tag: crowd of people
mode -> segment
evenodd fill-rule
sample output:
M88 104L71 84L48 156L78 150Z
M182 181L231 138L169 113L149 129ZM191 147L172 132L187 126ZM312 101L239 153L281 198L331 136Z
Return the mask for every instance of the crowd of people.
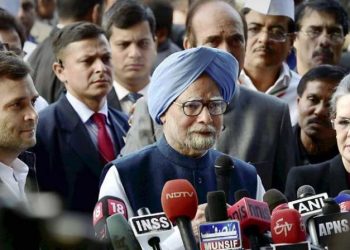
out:
M227 204L235 203L234 191L246 188L253 199L262 200L265 190L274 189L284 192L289 200L296 200L298 187L308 184L318 193L327 192L331 197L350 187L350 77L347 63L346 39L349 21L347 9L338 0L246 0L242 1L210 0L186 1L186 15L183 23L175 23L176 1L158 0L20 0L8 2L0 0L0 189L15 201L27 203L29 192L53 192L62 202L64 210L91 216L98 200L106 196L117 197L124 200L129 216L134 216L139 208L146 207L153 213L162 212L161 197L164 184L169 180L187 179L197 191L199 205L192 227L204 222L207 193L218 189L214 165L218 156L229 155L233 163L233 170L229 172L230 193L227 197Z

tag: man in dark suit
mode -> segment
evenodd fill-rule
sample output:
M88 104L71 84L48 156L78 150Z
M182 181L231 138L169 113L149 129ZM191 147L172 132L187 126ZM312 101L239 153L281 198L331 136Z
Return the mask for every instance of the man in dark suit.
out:
M145 95L150 79L151 71L156 57L157 49L155 31L155 19L152 11L135 0L127 1L116 1L107 12L103 25L106 32L111 47L114 78L113 87L108 96L108 104L112 107L129 114L132 109L133 105L139 97Z
M110 60L111 54L107 39L102 29L92 23L84 22L79 22L66 26L58 31L53 41L54 54L57 61L52 65L57 76L64 84L67 90L67 94L51 105L40 114L37 136L38 143L33 150L37 156L37 171L39 186L42 190L55 192L61 196L67 209L82 212L91 213L98 198L98 187L100 174L104 165L115 158L124 144L123 138L128 128L126 115L107 106L106 97L112 86L112 66Z
M59 22L57 26L53 28L53 29L49 36L40 44L37 47L30 56L28 60L33 70L33 74L32 74L35 85L40 95L41 95L50 103L52 103L59 99L60 96L64 94L65 90L64 86L56 76L51 67L55 60L52 50L52 40L54 36L54 33L64 26L79 21L88 21L97 24L101 24L102 10L102 0L61 0L57 2L57 7Z
M265 188L276 188L283 191L287 174L290 168L294 163L294 157L292 145L292 133L288 105L274 97L252 91L237 85L234 96L224 116L224 128L216 145L216 149L248 162L255 166ZM187 32L184 43L185 48L201 46L209 46L225 50L235 56L241 69L244 61L245 47L244 28L242 19L235 9L223 1L205 0L193 5L189 12L186 24ZM162 131L161 126L154 126L148 114L145 101L141 99L136 103L135 111L133 115L132 126L128 134L122 154L126 154L151 143L160 138Z

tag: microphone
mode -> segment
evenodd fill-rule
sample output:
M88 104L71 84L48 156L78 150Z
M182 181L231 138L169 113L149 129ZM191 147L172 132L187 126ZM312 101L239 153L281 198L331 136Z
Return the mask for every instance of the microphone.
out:
M300 187L299 187L297 191L297 199L301 199L307 197L312 196L316 194L314 188L312 186L308 185L304 185Z
M269 208L266 202L257 201L253 199L247 198L242 198L228 209L228 214L229 218L239 220L243 236L247 236L249 239L251 249L255 250L259 248L259 241L258 239L259 235L270 229L270 213ZM242 242L245 242L244 238Z
M163 212L154 214L151 214L148 208L140 208L137 212L139 216L130 218L129 222L134 233L139 242L144 250L161 250L160 242L162 242L172 234L174 230L172 224Z
M139 243L135 237L131 228L124 216L121 214L116 213L108 217L106 220L107 229L110 240L114 250L123 249L129 249L142 250L142 249Z
M264 195L263 196L263 201L267 203L269 207L269 208L271 214L275 208L278 207L283 204L287 204L288 202L288 201L284 194L278 190L276 189L271 189L267 191L266 191Z
M124 201L119 198L111 196L104 196L97 202L93 211L93 224L95 232L95 236L100 240L104 240L108 239L106 224L106 218L107 218L112 215L117 213L123 215L125 219L128 219L128 215L126 206L124 202Z
M207 197L206 215L207 223L204 223L199 226L200 238L200 246L201 250L214 249L237 249L242 247L241 232L238 220L228 220L227 209L225 195L224 191L214 191L212 192L208 192Z
M301 242L306 241L306 234L305 227L303 223L300 215L297 210L288 208L286 209L282 209L274 210L271 216L271 229L272 239L275 244L288 243L297 243Z
M228 219L227 209L226 202L225 193L222 191L213 191L207 193L207 205L205 209L206 215L206 220L209 222L224 221Z
M344 190L339 193L340 194L350 194L350 190Z
M198 250L192 229L191 220L195 217L197 210L198 205L198 201L197 194L194 188L190 182L184 179L178 179L176 180L171 180L166 182L163 188L161 196L161 201L163 210L171 222L175 222L179 229L184 246L186 250Z
M340 213L340 206L331 198L324 201L325 204L322 210L323 214L313 217L310 221L310 232L313 236L314 244L318 245L322 247L327 247L327 249L335 249L337 250L348 249L350 244L350 240L349 236L350 230L350 213L346 212Z
M311 186L307 185L306 185L299 187L299 188L297 192L297 197L301 198L296 200L288 203L289 208L293 208L297 210L300 214L305 224L307 224L307 220L311 217L320 214L322 211L322 207L324 206L324 202L323 202L327 197L328 199L328 195L327 193L323 193L319 194L316 195L314 190Z
M339 204L341 212L350 212L350 194L342 193L341 193L336 197L333 199L335 200L337 204Z
M221 155L216 159L215 164L215 170L217 186L217 190L221 190L225 192L226 201L229 201L230 193L230 187L231 173L234 167L233 161L231 157L227 155Z
M235 201L237 202L243 198L247 197L248 199L250 196L250 195L248 191L249 190L244 189L240 189L236 191L234 195L235 197Z

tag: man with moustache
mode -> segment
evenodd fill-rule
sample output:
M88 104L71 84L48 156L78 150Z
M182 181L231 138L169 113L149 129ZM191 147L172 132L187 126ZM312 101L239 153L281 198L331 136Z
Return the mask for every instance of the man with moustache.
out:
M288 67L288 65L284 62L291 50L293 45L295 28L294 21L294 0L247 0L242 11L247 24L247 42L244 66L239 79L241 84L246 87L253 90L276 96L288 104L292 123L294 125L297 121L297 112L296 103L297 95L296 90L300 77Z
M56 60L52 67L59 80L63 82L68 93L40 113L37 135L38 143L33 149L37 156L37 173L40 190L55 192L62 198L66 209L78 212L92 213L96 201L98 197L99 179L102 168L108 162L116 158L124 144L123 138L128 128L127 119L124 114L107 106L107 95L112 87L112 74L111 53L108 41L102 29L92 23L84 22L79 22L66 26L56 33L53 39L53 47Z
M298 107L299 115L298 124L293 127L295 142L296 165L303 165L319 163L331 159L339 153L336 143L335 132L332 128L330 121L329 110L329 103L331 95L338 84L346 75L346 71L342 67L331 65L319 65L307 72L301 79L297 89L298 95Z
M348 15L344 8L335 0L316 0L312 1L305 1L297 6L295 16L296 29L297 33L294 44L296 51L296 55L297 63L296 70L301 77L312 68L318 65L325 64L338 65L341 57L342 48L345 41L345 37L348 32Z
M18 158L25 150L35 145L36 141L35 133L38 120L38 116L35 110L34 105L38 95L33 83L30 73L31 69L23 60L12 52L4 51L0 51L0 186L2 193L14 200L20 202L27 202L26 192L29 184L28 178L31 176L35 177L35 169L34 165L27 165Z
M196 189L199 204L206 203L208 192L216 190L216 182L214 170L215 161L222 153L212 148L221 131L223 123L223 114L235 91L235 83L239 68L237 61L232 55L219 49L200 47L177 52L166 58L156 69L152 77L148 92L148 105L152 119L163 128L164 134L161 139L153 144L128 155L123 156L112 162L110 168L105 167L106 175L102 176L103 180L100 190L100 198L110 195L121 198L126 204L129 216L136 213L140 207L148 207L153 213L162 211L160 198L163 187L167 180L182 179L187 179ZM231 204L234 200L235 191L243 188L248 190L252 197L261 200L264 190L255 168L251 165L232 157L234 168L230 175L230 192L227 202ZM166 80L170 84L163 84Z
M277 188L283 191L286 176L290 167L295 164L292 143L292 134L288 106L277 98L244 88L237 84L233 99L229 104L224 115L224 128L216 144L218 150L248 162L255 166L265 188ZM185 49L201 46L214 47L231 53L238 61L240 70L243 66L245 50L245 35L243 21L238 12L230 5L224 1L210 0L205 0L194 3L188 13L186 24L186 34L184 45ZM132 125L127 135L126 144L121 153L126 154L135 151L158 140L162 137L162 127L154 123L150 118L145 99L141 98L136 104L132 120Z

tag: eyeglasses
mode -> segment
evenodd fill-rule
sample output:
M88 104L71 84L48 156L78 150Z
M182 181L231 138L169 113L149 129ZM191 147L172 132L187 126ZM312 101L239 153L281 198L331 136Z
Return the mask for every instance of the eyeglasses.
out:
M336 31L331 31L326 33L326 34L330 41L336 44L343 43L344 39L344 35L342 31L343 30L334 30ZM298 31L304 34L310 38L310 39L314 40L321 36L321 35L323 32L323 30L321 29L310 29L306 30L302 30Z
M9 51L9 44L8 43L4 43L0 42L0 51Z
M174 102L174 105L175 104L182 107L183 111L184 114L188 116L195 116L199 115L202 111L204 107L208 107L207 108L210 114L214 116L221 115L225 112L228 104L223 100L212 100L205 102L201 100L194 100L192 101L187 101L183 103Z
M334 130L341 132L349 131L350 125L350 118L336 118L331 120L332 126Z
M267 34L268 38L270 41L279 42L284 42L286 41L288 36L292 34L293 33L288 33L284 31L279 28L277 28L270 30L267 31L262 29L261 27L252 27L248 28L248 33L247 33L249 38L252 38L258 35L262 32L268 33Z

